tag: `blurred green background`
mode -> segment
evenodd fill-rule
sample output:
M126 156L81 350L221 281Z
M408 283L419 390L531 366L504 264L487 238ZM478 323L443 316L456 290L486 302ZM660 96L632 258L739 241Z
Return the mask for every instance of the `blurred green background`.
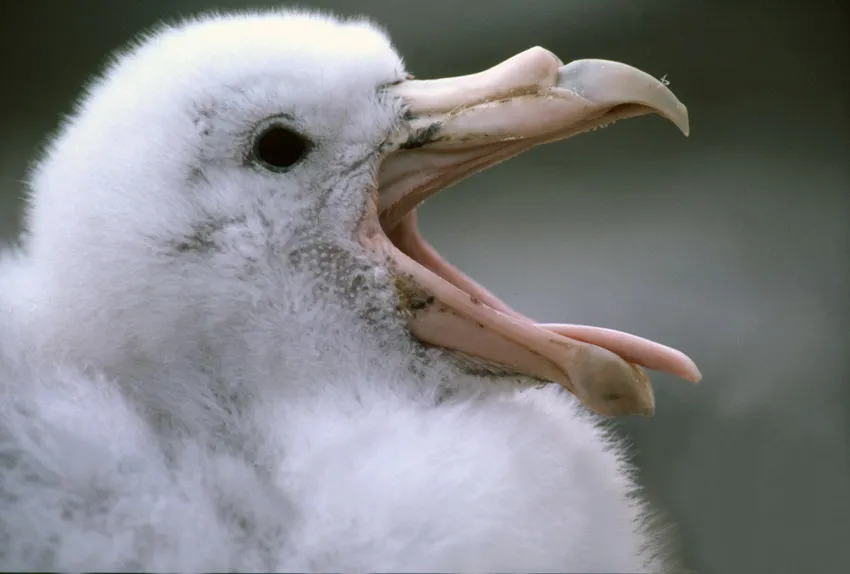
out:
M625 420L617 424L634 445L640 476L652 498L679 526L686 565L706 574L838 572L850 567L850 222L848 10L844 2L735 3L731 1L497 0L312 0L300 5L371 17L386 26L412 72L421 78L477 72L535 44L546 46L565 60L589 57L622 60L666 79L691 111L692 135L687 140L659 117L637 119L535 151L490 170L429 201L420 211L423 231L443 254L519 309L541 320L589 323L632 331L684 349L700 364L705 381L697 387L656 374L657 414L652 420ZM0 11L0 238L11 239L17 234L27 166L89 76L98 70L108 53L155 22L204 10L260 6L236 0L1 1Z

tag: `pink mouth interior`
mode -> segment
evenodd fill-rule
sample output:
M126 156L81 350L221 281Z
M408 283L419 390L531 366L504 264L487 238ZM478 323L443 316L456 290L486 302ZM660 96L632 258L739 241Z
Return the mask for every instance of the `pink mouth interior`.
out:
M489 291L442 257L422 236L418 230L415 210L410 212L386 235L398 249L416 262L469 295L481 303L525 323L569 338L605 348L631 363L677 376L692 382L699 382L701 374L693 361L680 351L634 335L610 329L581 325L539 323L514 310Z

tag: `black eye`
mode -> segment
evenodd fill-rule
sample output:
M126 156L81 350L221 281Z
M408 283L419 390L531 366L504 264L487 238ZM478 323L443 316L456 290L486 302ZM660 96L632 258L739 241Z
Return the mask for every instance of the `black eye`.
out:
M305 156L309 149L309 141L301 135L282 125L272 125L267 127L256 136L253 147L253 157L255 161L265 168L272 171L282 171L294 165Z

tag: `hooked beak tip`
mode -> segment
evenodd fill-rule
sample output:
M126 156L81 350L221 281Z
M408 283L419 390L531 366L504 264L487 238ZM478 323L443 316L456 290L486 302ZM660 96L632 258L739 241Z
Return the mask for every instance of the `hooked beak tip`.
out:
M619 62L597 59L581 59L562 66L558 70L557 88L569 91L595 104L616 106L626 104L641 105L649 112L657 113L674 123L686 137L690 134L688 110L668 87L666 80L659 80L649 74L631 66Z

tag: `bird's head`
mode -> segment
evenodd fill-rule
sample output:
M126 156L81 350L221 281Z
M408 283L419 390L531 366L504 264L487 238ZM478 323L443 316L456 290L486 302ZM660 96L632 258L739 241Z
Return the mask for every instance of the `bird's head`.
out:
M688 131L687 111L661 82L624 64L589 59L565 65L548 51L534 47L482 74L432 81L412 80L383 32L363 21L342 22L315 15L287 13L210 18L154 33L116 61L93 86L33 174L27 245L41 295L32 304L45 310L43 329L74 340L69 349L106 368L128 360L236 364L252 356L252 369L278 373L339 359L340 365L366 347L383 354L415 347L442 348L470 361L561 383L596 411L607 414L650 413L654 405L650 381L636 363L697 379L699 373L686 357L668 348L616 332L579 326L538 324L514 311L448 263L423 241L416 228L415 207L429 196L471 174L539 144L560 140L622 118L656 112Z

